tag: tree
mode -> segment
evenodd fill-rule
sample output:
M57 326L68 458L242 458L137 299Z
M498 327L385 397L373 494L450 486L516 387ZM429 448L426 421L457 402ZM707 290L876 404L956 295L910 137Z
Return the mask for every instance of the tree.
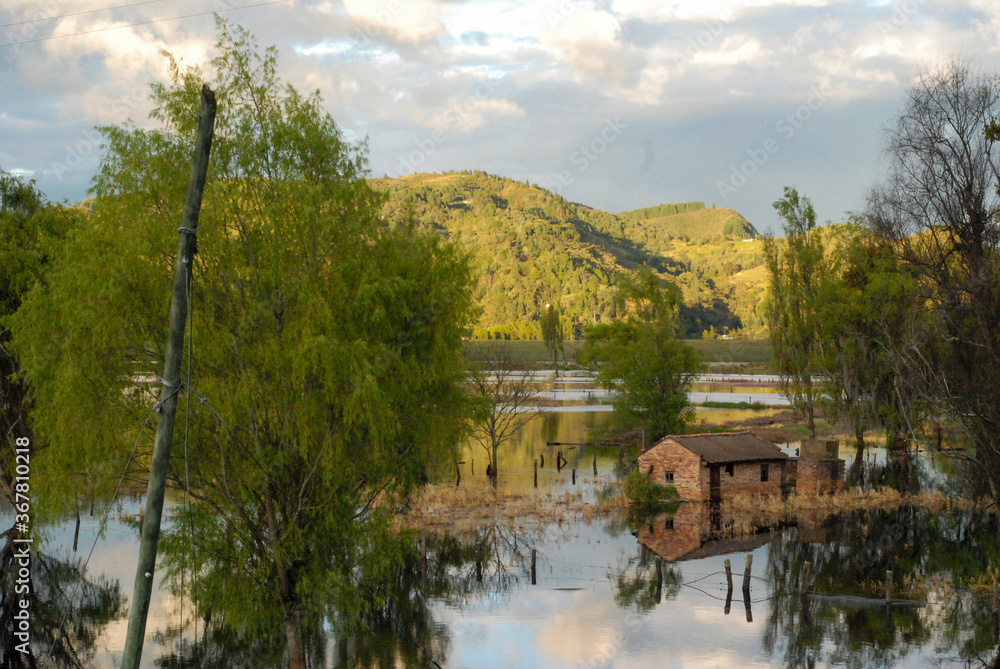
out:
M680 290L672 283L663 283L650 268L642 266L633 277L623 276L617 288L616 301L618 312L623 318L590 327L585 332L586 344L582 359L597 370L597 384L615 393L614 410L617 424L624 429L645 428L651 444L666 435L680 433L692 415L687 393L694 376L701 368L700 354L676 339L677 313L681 299Z
M855 455L850 476L853 481L860 476L865 450L865 431L876 421L886 429L886 447L890 453L894 451L907 425L920 422L915 413L920 407L911 401L912 394L893 364L890 352L892 342L904 326L914 305L906 295L907 276L900 271L895 258L858 218L849 223L829 228L830 249L826 261L829 271L819 311L823 354L820 363L823 377L821 399L831 419L846 417L850 422L855 436Z
M553 365L558 377L559 367L558 363L560 354L565 357L563 347L564 333L559 309L550 304L546 304L545 311L542 317L541 322L542 333L546 346L553 361Z
M192 547L186 567L223 581L197 591L202 612L225 607L236 625L273 634L283 629L290 667L306 665L300 630L323 618L350 617L366 575L384 569L391 554L377 550L390 530L388 496L408 494L434 459L452 459L467 404L458 383L464 373L459 338L471 315L469 264L451 245L406 223L390 225L376 215L383 199L365 184L364 146L349 146L317 95L303 95L278 80L274 48L259 53L251 35L220 20L214 83L218 104L216 131L198 235L182 400L176 423L184 428L184 448L175 448L171 479L192 496L191 515L211 519L186 536ZM126 126L102 128L108 147L93 185L95 214L65 246L46 286L36 286L13 319L14 343L37 403L32 422L54 455L36 464L39 471L78 471L106 480L123 468L138 427L153 414L155 379L162 362L170 279L202 81L198 68L183 69L171 58L171 83L151 87L157 131ZM136 460L144 464L149 448L148 433Z
M986 491L1000 501L1000 447L995 437L1000 429L1000 232L1000 150L996 143L996 120L1000 115L1000 86L995 75L975 75L967 64L956 60L939 69L921 74L910 93L904 110L889 133L887 152L889 170L887 180L870 192L866 214L868 222L913 281L909 293L916 309L910 326L891 342L894 363L927 408L959 425L971 447L960 454L976 474L971 480L985 483ZM916 426L911 426L910 435L917 437Z
M34 182L0 170L0 302L0 431L5 446L0 481L4 495L13 503L14 497L9 485L13 477L13 470L8 467L7 454L13 452L15 440L31 436L27 418L28 406L27 387L19 377L20 365L9 345L11 334L6 319L18 310L24 297L35 284L42 281L49 264L51 249L59 245L80 217L79 212L50 204L36 187Z
M492 339L487 345L477 347L470 357L466 385L474 400L476 406L469 424L469 434L487 453L490 462L487 472L496 488L498 476L498 449L518 432L522 426L538 415L540 410L530 407L535 400L534 395L535 382L534 373L529 370L520 369L512 357L508 343Z
M817 394L815 379L821 365L822 347L822 325L819 311L823 301L823 268L824 249L819 231L815 229L816 215L810 199L800 196L795 188L785 187L784 198L772 204L782 219L785 236L784 242L769 238L765 239L764 255L769 278L769 295L765 305L766 320L769 327L769 335L784 393L806 419L810 438L816 438L815 413Z

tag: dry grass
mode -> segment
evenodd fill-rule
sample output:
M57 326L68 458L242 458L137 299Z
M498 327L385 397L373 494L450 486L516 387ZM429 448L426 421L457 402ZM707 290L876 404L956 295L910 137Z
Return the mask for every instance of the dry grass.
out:
M596 517L602 517L625 507L624 497L617 491L592 503L584 501L582 492L566 490L561 494L553 494L551 490L524 492L496 490L491 487L432 484L425 487L413 497L409 510L399 520L403 526L414 528L465 531L484 524L499 522L509 525L528 523L558 523L580 520L588 522Z
M775 495L735 495L723 501L720 510L726 522L731 523L732 533L738 535L755 533L757 527L774 526L780 523L801 521L820 522L829 517L844 512L875 509L894 510L904 506L912 506L938 513L949 513L979 508L984 503L958 498L950 497L938 490L913 494L903 494L889 487L866 491L854 489L833 494L801 495L793 493L786 498Z

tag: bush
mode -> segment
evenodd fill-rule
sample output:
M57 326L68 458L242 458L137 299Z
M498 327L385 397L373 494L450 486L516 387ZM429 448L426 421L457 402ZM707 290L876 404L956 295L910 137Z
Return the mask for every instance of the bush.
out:
M639 472L632 472L626 476L624 484L624 494L633 506L644 508L653 508L667 505L679 499L679 494L675 486L661 486L652 482L647 474Z

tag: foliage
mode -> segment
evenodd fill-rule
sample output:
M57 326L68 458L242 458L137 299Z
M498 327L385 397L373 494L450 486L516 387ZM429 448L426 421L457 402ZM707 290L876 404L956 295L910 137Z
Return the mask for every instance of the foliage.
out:
M405 222L391 226L377 216L383 198L365 184L363 147L348 146L317 94L306 96L278 80L274 48L259 53L251 36L220 21L217 57L212 62L218 114L191 292L192 323L187 332L186 385L177 418L186 442L175 447L171 479L179 485L188 480L200 531L188 535L187 568L215 574L226 602L202 598L203 613L223 604L247 627L284 628L292 666L300 664L299 623L328 615L332 607L349 609L364 573L391 561L392 553L374 553L388 528L376 503L390 493L406 494L423 476L429 461L450 459L460 434L465 401L458 384L463 372L459 338L471 312L468 266L454 246ZM33 424L54 453L32 471L43 477L61 471L71 494L76 471L106 484L125 466L131 444L155 402L151 381L161 372L177 227L183 205L202 79L198 69L182 70L171 57L172 83L151 87L157 131L127 126L103 128L108 148L94 182L94 213L89 225L76 230L49 276L49 286L34 289L14 319L15 344L37 401ZM145 463L150 445L147 432L136 461Z
M553 366L558 374L558 362L560 354L565 359L564 346L564 332L561 322L559 310L548 303L541 318L542 335L553 362Z
M457 242L472 258L477 281L476 300L483 308L471 333L475 338L542 339L541 317L547 302L560 312L560 322L568 340L579 339L587 326L613 319L614 295L610 286L617 276L644 263L680 286L686 303L680 307L685 336L698 336L711 325L721 332L749 328L762 332L755 312L763 282L760 243L743 241L758 236L750 224L732 209L706 209L703 204L667 205L615 215L567 201L556 193L483 172L465 171L370 180L374 187L389 194L384 211L389 218L413 216L427 227Z
M0 460L0 491L13 504L14 494L11 484L14 476L13 449L16 438L30 438L31 434L27 419L29 404L27 387L19 377L20 364L9 344L11 336L7 319L19 309L24 297L32 287L43 281L50 266L52 253L81 218L79 211L49 204L32 181L25 182L21 177L0 170L0 430L4 454ZM44 481L38 481L40 492L44 487Z
M589 328L586 333L587 343L582 359L597 370L596 383L615 393L614 408L615 418L621 428L628 429L639 427L646 429L649 443L653 443L668 434L682 432L685 424L694 415L686 395L693 377L701 368L701 355L675 338L679 290L672 284L661 285L660 280L650 268L641 268L634 278L624 277L620 280L617 293L618 320Z
M996 224L1000 211L1000 147L993 141L995 120L1000 114L1000 86L995 75L977 75L964 63L957 61L920 76L888 137L889 177L870 194L866 218L910 280L904 291L914 307L891 338L891 362L914 393L913 400L959 425L972 448L964 454L974 475L969 482L973 488L984 485L995 499L1000 499L1000 447L995 437L1000 428L1000 229ZM909 425L908 432L917 437L918 426Z
M824 250L820 232L816 229L816 213L808 198L800 197L796 189L785 187L783 199L775 202L774 207L782 219L786 236L782 242L769 237L765 242L765 253L769 279L769 297L765 306L771 342L784 393L805 418L811 439L816 437L815 410L817 390L814 378L821 372L824 337L821 310L827 296L829 271L824 262Z
M647 510L656 509L679 499L679 494L674 486L662 486L653 482L648 475L642 472L631 472L625 478L623 487L626 498L637 508Z

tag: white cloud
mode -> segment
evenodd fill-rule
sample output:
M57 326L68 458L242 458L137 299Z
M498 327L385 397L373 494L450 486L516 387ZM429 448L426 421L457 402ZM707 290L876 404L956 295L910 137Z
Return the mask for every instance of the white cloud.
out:
M385 34L407 44L416 45L437 39L445 33L445 28L440 18L446 11L444 6L432 0L344 0L344 8L349 16L357 22L357 27L370 37L376 37Z

